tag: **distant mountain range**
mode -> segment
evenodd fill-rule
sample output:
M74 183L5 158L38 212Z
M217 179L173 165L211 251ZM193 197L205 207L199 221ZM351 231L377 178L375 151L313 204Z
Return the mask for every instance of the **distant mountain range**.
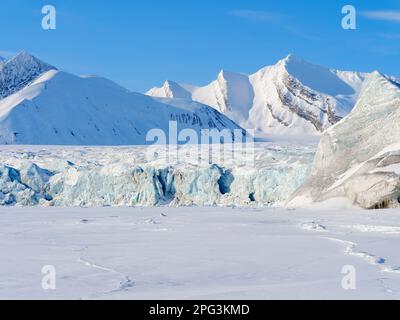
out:
M181 103L172 99L158 99L141 94L131 92L109 80L93 76L76 76L60 70L24 52L8 60L1 59L0 66L0 144L87 145L127 145L146 144L146 133L152 129L162 129L168 134L169 120L177 121L178 129L192 128L200 135L202 129L233 130L238 129L243 136L248 134L241 127L215 109L197 102Z
M94 76L76 76L59 70L55 67L38 59L25 51L8 60L0 58L0 144L50 144L73 145L123 145L146 144L146 133L152 129L161 129L168 133L169 120L178 121L178 130L192 128L200 135L203 129L216 129L241 130L243 137L249 134L242 128L255 130L258 135L290 135L311 134L317 136L350 113L357 101L362 86L369 74L357 72L335 70L313 64L291 55L250 75L246 75L222 70L216 80L203 87L166 81L163 86L149 90L146 95L132 92L107 79ZM391 81L400 82L395 78L386 76Z
M357 100L362 85L367 75L366 73L334 70L307 62L293 55L289 55L274 65L265 67L251 75L247 75L225 71L221 71L216 80L203 87L178 83L173 81L166 81L162 87L155 87L147 92L148 96L188 99L200 102L211 106L227 116L245 128L251 128L266 134L319 134L340 120L351 111Z

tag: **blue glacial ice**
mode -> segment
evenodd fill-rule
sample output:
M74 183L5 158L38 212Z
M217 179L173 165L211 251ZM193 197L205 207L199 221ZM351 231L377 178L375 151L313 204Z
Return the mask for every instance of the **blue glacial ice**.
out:
M201 164L184 162L169 163L146 160L144 147L46 147L3 146L0 150L0 205L43 206L151 206L158 205L181 206L244 206L248 205L263 206L281 206L306 179L314 156L315 147L310 145L298 146L287 144L259 143L255 145L254 158L251 166L233 162L228 165L216 163Z

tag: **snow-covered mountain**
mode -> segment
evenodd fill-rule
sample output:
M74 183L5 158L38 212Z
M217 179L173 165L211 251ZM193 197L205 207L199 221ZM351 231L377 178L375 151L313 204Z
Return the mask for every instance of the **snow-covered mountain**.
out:
M316 201L322 201L332 198L346 197L354 204L366 208L377 208L400 207L400 84L399 84L375 71L369 76L364 85L357 103L352 112L340 122L329 129L323 134L309 179L298 191L291 205Z
M100 77L85 76L80 77L60 71L53 67L24 52L0 65L0 144L46 144L69 145L120 145L145 144L146 133L152 129L162 129L168 134L168 125L170 120L178 122L178 129L191 128L200 134L202 129L240 129L245 136L246 132L228 118L209 106L194 102L179 104L175 101L161 100L137 93L130 92L111 81Z
M241 126L269 134L297 134L301 133L312 134L318 134L337 122L350 112L355 103L366 74L362 73L341 71L330 69L307 62L292 55L290 55L274 65L266 67L251 75L245 75L221 70L216 80L204 87L180 84L167 80L161 88L154 88L146 93L151 96L191 99L211 106L225 114Z
M187 99L191 100L192 99L192 95L190 91L174 81L166 80L162 87L160 88L154 88L150 90L148 95L156 97L167 98Z
M8 61L3 60L3 61L0 65L0 99L3 99L28 85L44 72L51 70L56 70L56 68L39 60L26 52L22 52Z

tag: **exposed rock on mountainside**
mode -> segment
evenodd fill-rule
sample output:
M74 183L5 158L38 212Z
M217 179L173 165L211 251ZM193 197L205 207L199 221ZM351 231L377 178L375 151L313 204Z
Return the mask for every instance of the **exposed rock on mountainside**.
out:
M170 81L166 82L163 87L150 89L147 94L153 96L175 98L191 99L211 106L229 117L243 127L269 134L319 134L324 130L336 123L351 111L355 103L365 77L364 73L338 71L309 63L292 55L290 55L273 66L268 66L249 76L226 71L221 71L216 80L206 86L202 87L175 83Z

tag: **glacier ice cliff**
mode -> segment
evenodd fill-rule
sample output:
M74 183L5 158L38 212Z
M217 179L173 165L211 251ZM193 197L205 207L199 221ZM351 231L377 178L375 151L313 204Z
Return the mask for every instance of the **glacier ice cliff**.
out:
M165 163L158 160L150 161L146 158L146 147L43 147L3 146L0 150L0 205L45 206L150 206L158 205L181 206L243 206L247 205L278 206L284 203L290 196L306 179L315 151L315 146L278 145L269 143L257 143L255 148L253 165L249 166L233 162L228 165L219 163L198 163L178 162L171 164Z

